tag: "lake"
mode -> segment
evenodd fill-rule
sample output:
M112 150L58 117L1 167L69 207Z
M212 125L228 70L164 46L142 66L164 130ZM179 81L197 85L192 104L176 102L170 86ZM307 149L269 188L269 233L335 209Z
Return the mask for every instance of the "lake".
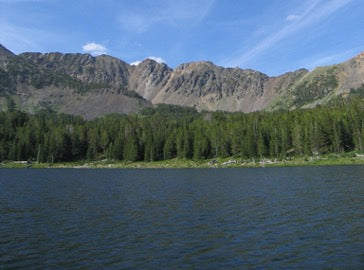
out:
M313 269L324 268L347 269L364 269L363 203L364 189L364 166L336 166L332 167L250 168L235 169L0 169L0 269L183 269Z

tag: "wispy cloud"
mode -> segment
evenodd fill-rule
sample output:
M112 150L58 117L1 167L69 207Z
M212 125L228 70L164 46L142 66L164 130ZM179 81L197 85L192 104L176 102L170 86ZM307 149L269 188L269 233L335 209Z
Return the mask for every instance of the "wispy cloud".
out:
M83 51L86 53L90 53L90 54L95 56L108 53L107 52L107 48L104 45L98 44L94 42L90 42L82 46Z
M162 63L166 63L166 62L163 58L154 56L149 56L147 57L143 60L148 59L150 59L156 62L161 64ZM137 61L133 61L135 62L130 63L130 65L135 65L135 66L140 64L143 61L139 60Z
M314 58L308 59L304 65L306 67L309 69L313 69L319 66L336 64L347 60L351 57L352 57L356 54L360 53L364 48L364 46L360 47L358 47L342 51L324 55L319 55Z
M53 0L0 0L0 3L13 4L22 3L37 2L44 2L55 1Z
M295 14L291 14L287 16L286 19L288 21L294 21L299 19L300 17L300 16Z
M11 50L16 53L27 51L43 51L42 43L46 40L57 40L57 36L51 33L38 29L34 28L22 27L15 25L7 23L4 21L0 21L1 26L0 29L0 42L5 46Z
M123 12L117 17L117 21L123 29L131 32L142 33L148 30L156 24L161 23L176 27L189 25L197 23L206 17L214 3L214 1L208 0L194 0L196 1L178 0L171 1L169 0L150 1L152 2L145 9L141 10Z
M57 50L60 44L70 44L70 36L74 37L71 31L65 31L59 28L52 28L52 22L55 16L51 12L50 8L51 4L59 0L8 0L0 0L0 43L2 44L15 53L27 52L31 51L44 52L51 50Z
M249 49L234 59L227 62L226 65L229 66L241 66L246 64L250 61L254 60L254 58L263 53L284 39L307 27L318 23L327 17L352 1L353 0L332 0L328 1L316 0L311 0L305 2L302 9L304 11L300 14L292 13L286 17L287 23L282 28L263 39L258 42L255 46Z

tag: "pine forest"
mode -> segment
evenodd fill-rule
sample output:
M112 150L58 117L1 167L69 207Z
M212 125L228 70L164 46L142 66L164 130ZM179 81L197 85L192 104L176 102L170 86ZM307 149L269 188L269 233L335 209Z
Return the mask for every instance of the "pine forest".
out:
M29 114L15 110L0 113L0 160L27 160L52 163L57 162L101 159L131 161L154 161L178 158L183 159L201 160L220 157L232 157L244 160L268 158L281 160L293 156L312 156L324 154L356 151L361 154L364 150L364 102L359 100L342 100L331 106L319 106L313 109L302 109L290 111L242 113L210 112L198 112L194 109L170 105L160 105L155 108L148 108L138 113L130 115L113 114L89 121L77 116L58 114L50 110L44 110L34 114Z

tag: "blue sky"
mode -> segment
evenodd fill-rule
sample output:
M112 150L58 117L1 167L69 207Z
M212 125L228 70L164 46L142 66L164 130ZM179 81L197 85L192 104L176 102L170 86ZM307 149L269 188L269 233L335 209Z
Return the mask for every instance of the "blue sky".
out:
M133 63L149 57L166 62L172 69L182 63L195 61L208 60L225 67L236 67L256 69L272 76L303 67L311 69L317 66L338 63L350 58L364 50L364 0L358 0L93 0L0 0L0 43L15 53L20 53L26 51L88 53L95 55L105 53L119 58L129 63Z

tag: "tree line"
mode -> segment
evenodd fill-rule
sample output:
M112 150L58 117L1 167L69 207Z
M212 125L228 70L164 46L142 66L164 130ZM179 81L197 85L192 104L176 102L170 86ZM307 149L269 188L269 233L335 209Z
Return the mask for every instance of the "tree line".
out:
M212 112L197 112L193 109L169 105L160 105L155 108L149 108L133 115L120 115L114 114L88 121L78 116L58 114L48 110L41 111L33 115L14 110L0 113L0 160L31 160L41 162L55 162L85 160L106 159L129 161L149 161L166 160L175 158L200 160L209 158L234 156L235 158L248 159L270 158L283 159L289 156L307 156L354 151L364 152L364 102L359 100L343 100L334 105L289 111L242 113Z

